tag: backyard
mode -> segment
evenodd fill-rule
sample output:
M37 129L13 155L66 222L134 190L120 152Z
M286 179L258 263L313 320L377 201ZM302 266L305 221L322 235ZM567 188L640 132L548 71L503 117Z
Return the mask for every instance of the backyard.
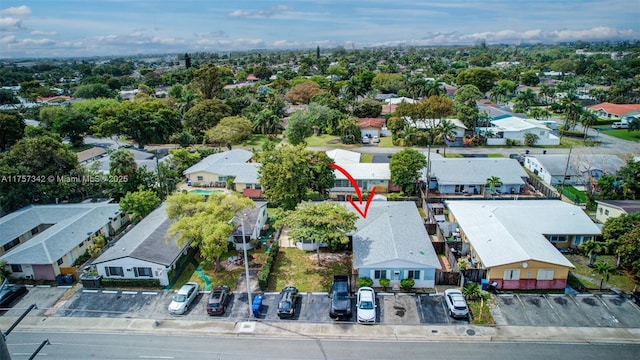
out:
M592 279L592 285L583 280L574 278L574 285L577 286L578 280L582 285L580 286L593 290L598 290L601 277L594 269L587 266L588 262L588 257L580 255L566 255L566 256L576 268L572 272ZM605 283L625 291L630 292L640 285L634 278L633 275L622 269L617 269L612 272L608 281L605 281ZM596 261L597 262L605 262L615 268L616 264L616 257L612 255L598 255Z
M281 248L277 256L270 277L267 291L279 291L286 286L291 285L297 287L299 291L303 292L318 291L329 291L333 274L351 274L351 261L350 254L342 252L332 253L322 250L320 251L321 265L318 267L317 257L317 253L313 252L308 252L294 248Z

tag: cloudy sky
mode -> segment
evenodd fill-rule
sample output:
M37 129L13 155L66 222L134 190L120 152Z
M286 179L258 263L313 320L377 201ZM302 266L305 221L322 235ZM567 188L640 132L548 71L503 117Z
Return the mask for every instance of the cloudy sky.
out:
M460 0L430 1L424 0L205 0L1 0L0 5L0 58L120 55L179 52L261 49L307 48L344 46L348 48L379 45L447 45L474 44L483 39L488 43L550 43L579 40L640 40L640 0Z

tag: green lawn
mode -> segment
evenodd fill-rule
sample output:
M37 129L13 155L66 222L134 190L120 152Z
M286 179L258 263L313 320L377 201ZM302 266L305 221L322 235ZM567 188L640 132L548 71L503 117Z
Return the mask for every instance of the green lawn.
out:
M242 143L243 146L262 146L265 141L269 141L267 135L258 134L254 134L250 139ZM270 141L274 143L275 144L277 144L281 142L281 136L277 137Z
M292 285L298 288L300 292L319 291L328 291L330 288L332 276L336 274L349 274L351 269L351 262L349 256L339 253L333 254L322 251L322 266L318 266L317 261L317 256L315 252L307 252L294 248L281 248L278 254L272 271L269 280L268 291L279 291L286 286Z
M610 279L605 283L629 292L633 290L635 286L639 286L640 284L634 281L634 277L625 270L619 269L621 270L615 270L614 273L610 275ZM576 268L572 272L592 278L599 284L600 276L594 269L587 266L588 262L588 257L579 255L566 255L566 256ZM605 262L615 267L616 263L616 257L612 255L598 255L596 261L597 262ZM585 287L592 288L598 288L598 285L594 285L587 283Z
M324 147L331 146L333 147L344 146L341 141L339 136L324 134L317 136L313 135L305 139L308 147Z
M582 204L586 203L586 195L584 191L579 190L572 186L565 186L564 188L563 195L570 199L572 201L576 203Z
M630 141L639 142L640 142L640 131L629 131L626 129L613 129L611 130L606 130L602 131L602 133L622 139Z
M89 149L94 147L94 145L89 144L85 144L79 147L70 147L70 150L76 153Z
M371 163L373 158L373 154L371 153L363 153L362 155L361 153L360 162L363 163Z
M392 142L392 138L390 137L381 137L378 146L381 147L394 147L393 143Z
M471 324L480 325L495 325L495 321L492 316L490 312L490 305L491 300L475 300L471 301L469 300L467 304L472 315L472 319Z

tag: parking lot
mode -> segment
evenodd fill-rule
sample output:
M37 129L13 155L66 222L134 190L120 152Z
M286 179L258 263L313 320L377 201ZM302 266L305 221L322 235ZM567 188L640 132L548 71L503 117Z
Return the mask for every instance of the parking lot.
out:
M174 292L164 291L91 290L80 289L70 296L63 296L69 289L52 287L33 287L4 314L10 316L18 316L32 304L36 304L38 308L30 312L29 316L133 318L156 319L160 320L180 318L196 320L227 321L239 321L247 318L250 310L246 293L232 293L224 315L212 317L206 313L207 293L200 293L189 310L183 315L174 316L168 313L167 309ZM640 328L640 308L629 299L613 295L541 295L503 294L496 298L495 307L491 310L497 325L533 326ZM449 316L443 296L439 294L377 294L377 324L419 324L460 325L468 324L470 319L454 319ZM329 316L330 300L326 293L300 293L295 306L295 316L290 319L280 319L277 315L279 293L264 293L258 319L276 322L335 323ZM352 301L352 318L341 321L347 323L356 321L355 297Z
M629 300L615 295L526 295L511 294L497 296L497 307L492 310L497 325L538 326L583 327L611 327L640 328L640 308Z

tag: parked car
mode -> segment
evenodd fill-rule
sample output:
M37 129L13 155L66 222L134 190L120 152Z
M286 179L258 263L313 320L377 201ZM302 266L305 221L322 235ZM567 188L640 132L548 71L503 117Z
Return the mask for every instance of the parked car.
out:
M281 291L280 295L280 299L278 305L277 313L280 318L290 318L295 316L295 310L296 302L298 295L298 288L291 286L287 286Z
M362 144L370 144L370 140L367 136L363 136L365 137L362 137Z
M225 285L215 287L212 291L211 291L207 305L206 310L209 315L221 315L225 313L228 302L231 294L230 287Z
M379 143L380 141L378 136L373 136L372 141L374 143Z
M449 312L450 316L454 318L468 318L469 310L464 297L461 291L456 289L447 289L444 293L446 302Z
M0 308L7 308L18 299L28 292L26 286L22 284L9 284L0 290Z
M350 279L348 275L334 275L332 283L331 291L329 295L331 299L330 318L335 319L350 319L352 314L351 303Z
M197 296L199 291L199 284L194 282L188 282L180 288L173 298L171 302L168 307L169 312L174 315L180 315L186 313L191 304Z
M357 296L357 323L371 324L376 322L376 302L375 291L370 287L362 287L358 289Z

